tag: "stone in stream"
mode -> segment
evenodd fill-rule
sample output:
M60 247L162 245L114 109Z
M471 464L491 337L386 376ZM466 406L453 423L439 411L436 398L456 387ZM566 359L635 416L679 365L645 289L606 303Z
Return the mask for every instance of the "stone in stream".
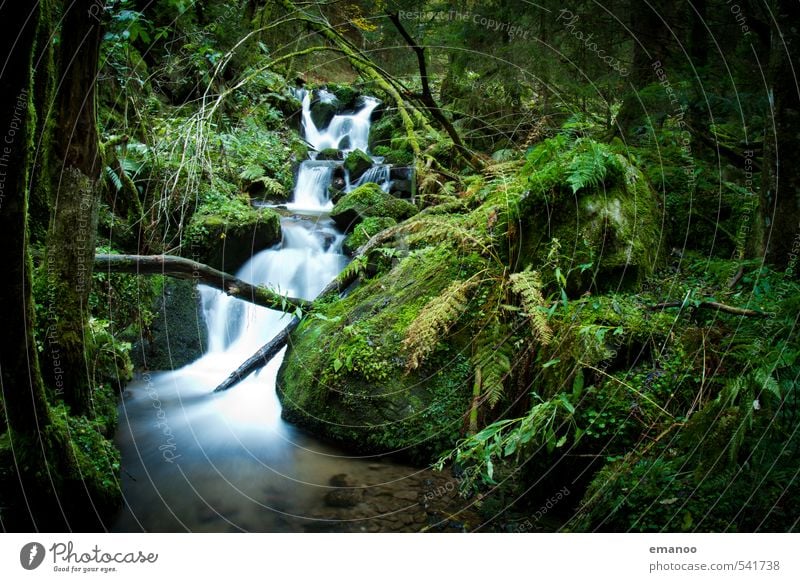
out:
M359 178L368 170L373 166L373 162L372 158L362 151L357 149L348 154L344 162L344 167L349 173L351 182L355 182Z
M376 183L366 183L341 198L331 211L331 217L340 229L349 232L366 217L387 217L400 221L414 215L417 211L416 207L407 201L396 198L382 190Z
M351 480L347 474L342 473L335 475L329 480L329 484L337 489L332 490L325 494L324 499L325 504L329 507L347 508L356 506L363 500L364 490L360 488Z

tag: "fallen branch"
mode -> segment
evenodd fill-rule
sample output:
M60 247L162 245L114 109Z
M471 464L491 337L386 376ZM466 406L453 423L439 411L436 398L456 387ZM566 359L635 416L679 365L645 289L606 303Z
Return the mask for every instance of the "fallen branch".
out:
M95 270L99 272L130 273L140 275L160 274L204 284L222 291L228 295L267 308L287 312L299 308L304 311L310 309L312 303L303 299L285 296L265 286L256 286L204 264L184 258L170 255L122 255L96 254L94 264Z
M700 308L713 309L734 315L754 317L769 317L769 314L759 311L731 306L714 301L704 301L694 305L679 301L655 304L647 308L651 310L655 310L681 307L687 305L691 305Z
M299 319L295 318L283 330L238 367L225 381L215 388L214 393L230 389L256 370L267 365L272 358L287 344L290 334L300 323ZM340 275L335 278L318 294L317 299L324 297L333 293L340 294L356 280L358 273L354 271L348 271L344 276ZM399 225L376 234L355 253L354 260L366 254L379 245L385 242L400 232Z
M239 383L256 370L267 365L270 361L287 343L291 332L299 325L300 321L297 317L293 317L289 324L266 344L237 368L229 377L214 389L214 393L225 391Z

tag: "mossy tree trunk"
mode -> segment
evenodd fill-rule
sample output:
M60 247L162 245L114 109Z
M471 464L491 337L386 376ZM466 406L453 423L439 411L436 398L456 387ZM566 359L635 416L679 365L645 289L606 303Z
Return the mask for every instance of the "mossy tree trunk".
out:
M55 295L60 300L54 305L56 323L55 335L59 344L63 374L63 385L56 388L75 414L90 413L91 383L86 354L87 343L88 302L91 280L97 222L100 163L95 106L95 91L101 30L99 22L90 16L93 0L77 0L69 6L63 18L60 46L58 77L60 81L55 99L58 112L52 144L54 157L62 162L60 167L54 168L51 205L52 211L47 243L48 284L55 286Z
M797 276L800 253L800 166L794 158L800 148L800 90L797 84L797 64L800 60L800 34L797 23L800 16L800 7L796 0L775 0L774 5L775 20L773 24L768 75L769 107L765 139L760 210L769 222L767 226L759 216L757 235L764 233L762 248L756 250L766 250L768 260L782 269L790 265Z
M58 498L66 479L73 474L75 459L66 434L59 428L49 407L39 366L33 329L35 315L32 294L32 264L29 252L29 225L28 218L32 161L37 118L34 110L32 60L41 5L34 8L27 6L0 10L0 17L13 34L1 35L0 48L7 61L0 79L0 228L0 244L5 251L4 270L6 280L0 287L0 302L3 306L3 326L0 335L0 392L15 457L19 499L14 499L12 510L17 516L16 526L30 530L63 528L64 510Z

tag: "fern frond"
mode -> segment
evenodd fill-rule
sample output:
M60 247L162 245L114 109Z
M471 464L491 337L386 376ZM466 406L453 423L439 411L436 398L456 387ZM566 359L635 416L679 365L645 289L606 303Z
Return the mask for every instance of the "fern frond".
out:
M265 187L266 194L272 196L284 196L286 193L284 186L280 182L275 179L270 177L265 176L257 180L259 182Z
M265 177L265 170L262 166L258 165L251 165L246 167L240 172L239 177L240 179L248 181L255 181L260 180Z
M438 343L445 338L448 332L466 309L468 302L468 294L471 288L475 286L475 282L455 281L442 294L430 300L422 309L407 330L403 344L408 353L407 369L412 370L418 368L429 354L433 352Z
M513 346L507 340L505 329L495 317L491 322L482 329L475 339L473 346L473 356L472 360L474 368L481 371L481 393L490 407L494 407L500 400L505 390L505 381L511 371L512 366Z
M368 262L366 256L361 256L352 261L342 269L337 277L341 282L352 277L359 277L365 273Z
M619 170L619 160L609 152L607 147L592 140L580 140L575 149L575 155L571 161L568 168L567 182L572 188L573 194L586 187L594 188L599 187L605 180L610 171Z
M402 227L402 231L408 233L407 243L412 244L420 242L434 243L443 242L452 242L465 250L486 250L490 242L479 236L476 232L461 221L455 219L451 216L429 215L418 219L409 221Z
M541 291L543 286L539 272L527 270L522 272L512 274L509 279L512 291L518 295L524 313L530 320L533 334L542 345L548 345L552 339L553 333L546 316L546 301Z
M113 185L118 192L123 189L123 184L121 179L113 169L108 166L104 166L104 172L106 176Z

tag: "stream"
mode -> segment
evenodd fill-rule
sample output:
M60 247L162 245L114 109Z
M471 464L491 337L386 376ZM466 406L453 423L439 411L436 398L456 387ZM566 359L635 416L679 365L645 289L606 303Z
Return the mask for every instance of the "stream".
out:
M112 527L113 531L256 531L260 532L461 530L467 514L452 517L465 503L457 497L452 476L403 465L386 458L353 456L319 441L283 421L275 387L276 375L284 355L284 350L265 367L225 393L211 394L215 386L287 324L290 316L229 297L214 289L198 286L209 341L205 355L177 371L142 373L125 389L120 407L116 442L122 453L122 486L125 504ZM344 237L327 214L333 206L327 191L337 162L310 159L301 163L292 200L286 207L293 215L282 219L283 241L274 248L260 250L235 274L248 282L272 285L288 295L312 299L348 264L341 248ZM371 115L379 101L366 97L357 112L336 115L325 129L316 129L310 114L311 93L301 90L304 137L318 151L328 148L367 150ZM347 191L369 180L389 189L389 168L377 157L375 166L352 184L345 175Z

